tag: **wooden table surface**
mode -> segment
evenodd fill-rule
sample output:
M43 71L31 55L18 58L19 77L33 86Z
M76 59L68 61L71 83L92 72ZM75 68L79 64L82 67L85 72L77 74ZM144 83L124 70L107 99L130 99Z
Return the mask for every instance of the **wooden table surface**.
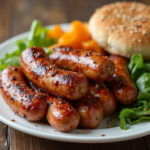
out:
M24 32L30 29L31 22L35 19L40 19L43 25L47 25L63 23L70 22L77 19L83 21L88 21L89 17L92 15L96 8L115 1L116 0L57 0L0 0L0 43L16 35ZM0 122L0 150L49 150L47 149L54 150L77 150L75 149L82 150L99 150L97 149L106 150L150 150L150 135L140 138L132 140L121 142L112 143L104 144L81 144L62 142L44 139L29 135L16 130ZM138 2L142 2L146 4L150 4L150 0L138 0Z

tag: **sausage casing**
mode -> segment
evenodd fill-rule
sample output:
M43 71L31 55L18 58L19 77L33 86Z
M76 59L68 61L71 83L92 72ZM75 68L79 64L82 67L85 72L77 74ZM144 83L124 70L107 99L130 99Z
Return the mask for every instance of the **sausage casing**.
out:
M130 76L127 65L128 65L128 63L127 59L124 58L119 56L115 56L111 55L109 58L115 63L115 72L113 76L108 80L108 83L112 90L117 100L121 103L125 105L130 105L135 102L135 101L137 97L137 90L135 85Z
M91 51L74 50L68 47L65 47L61 46L59 47L54 49L54 51L50 56L50 60L56 65L61 68L72 71L79 72L85 75L89 80L98 82L105 81L113 75L115 70L115 66L113 62L106 57L101 55L101 54L94 53Z
M88 89L88 83L87 78L83 75L79 73L68 71L62 70L57 67L50 62L48 56L42 48L38 47L32 47L23 51L21 55L20 61L21 67L23 71L27 78L33 82L34 84L48 92L54 95L61 97L63 97L70 100L75 100L80 98L87 93Z
M53 96L49 96L48 99L49 106L48 108L46 117L49 123L55 128L62 132L67 132L72 130L76 128L79 124L80 118L79 114L75 108L71 105L71 103L61 98L60 99Z
M41 89L37 87L31 82L29 82L30 87L35 91L39 93L40 92L41 92L46 95L47 99L47 101L49 105L46 116L47 120L51 126L62 132L67 132L72 130L76 128L79 124L80 118L79 114L75 108L71 105L71 103L64 99L60 98L58 98L49 94L44 93Z
M104 111L104 116L107 116L113 114L116 108L116 101L112 93L111 92L105 84L105 83L102 82L97 84L93 83L90 82L89 85L89 90L88 92L93 96L94 96L95 99L102 104Z
M19 115L23 117L28 120L32 121L36 121L41 120L44 116L46 112L47 107L47 103L46 98L45 96L39 93L33 92L27 85L22 71L20 67L16 67L12 66L3 70L3 71L0 76L0 92L2 96L5 101L14 112Z
M97 127L98 127L101 122L103 118L103 108L101 104L102 103L97 102L94 98L94 97L88 94L87 94L84 96L79 100L77 102L75 105L75 107L79 113L80 117L80 122L79 124L82 128L87 129L93 129Z

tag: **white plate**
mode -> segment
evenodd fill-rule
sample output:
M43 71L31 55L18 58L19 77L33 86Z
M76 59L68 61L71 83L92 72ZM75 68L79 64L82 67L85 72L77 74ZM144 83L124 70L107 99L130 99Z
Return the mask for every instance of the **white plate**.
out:
M39 122L30 122L19 116L15 115L14 114L12 110L7 105L1 96L0 97L0 121L1 121L10 126L20 131L33 135L44 138L49 139L61 141L71 142L86 143L100 143L113 142L127 140L136 138L144 136L149 134L150 132L150 122L143 122L139 124L130 126L128 130L124 130L126 131L120 129L118 116L111 116L103 119L103 121L99 127L97 129L89 130L76 129L68 133L62 133L56 130L52 127L50 125ZM27 36L29 32L18 35L6 41L0 45L0 58L2 58L6 52L11 52L15 50L17 48L15 44L16 41L23 38ZM68 24L62 24L61 26L65 31L68 26ZM15 122L10 121L14 118ZM50 28L53 26L47 26ZM101 136L101 135L105 135L106 136Z

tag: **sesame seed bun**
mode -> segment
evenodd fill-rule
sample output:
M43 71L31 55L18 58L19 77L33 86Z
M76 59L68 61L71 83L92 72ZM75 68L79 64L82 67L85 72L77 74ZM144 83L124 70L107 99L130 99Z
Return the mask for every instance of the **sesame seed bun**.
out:
M107 5L106 5L99 9L97 9L90 19L89 24L89 29L93 39L107 51L112 54L123 56L129 58L134 54L140 53L143 55L144 59L150 59L150 7L140 3L134 2L116 2L118 3L114 3Z

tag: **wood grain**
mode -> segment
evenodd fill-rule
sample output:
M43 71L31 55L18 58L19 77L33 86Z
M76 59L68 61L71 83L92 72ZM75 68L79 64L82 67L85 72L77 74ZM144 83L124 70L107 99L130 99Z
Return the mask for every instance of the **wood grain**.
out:
M88 21L91 16L95 11L98 8L103 6L104 5L111 3L116 2L116 0L91 0L93 1L87 0L66 0L67 9L69 10L67 10L69 17L69 22L73 21L74 20L78 20L76 19L81 20L86 22L87 21ZM138 2L142 2L146 4L150 5L150 0L138 0ZM132 1L130 0L124 0L127 1ZM125 1L123 0L118 0L121 1Z
M13 0L0 0L0 43L7 39L11 37L29 30L31 24L34 19L39 19L42 23L42 25L58 24L61 23L70 22L77 19L83 21L88 21L90 17L93 13L95 9L101 7L101 6L116 1L114 0L107 0L103 1L97 0L56 0ZM146 137L128 141L114 143L104 144L81 144L61 142L50 140L40 138L29 135L8 127L2 123L0 123L0 150L49 150L47 149L55 150L59 150L63 149L68 150L76 150L74 149L82 150L86 149L87 150L100 150L98 149L107 150L137 150L150 150L150 136L146 136ZM137 0L146 4L150 4L150 0Z
M7 150L8 148L8 144L9 146L7 139L7 126L4 124L0 122L0 150Z
M15 16L13 21L15 21L15 25L13 29L15 31L14 34L14 35L19 34L26 31L29 31L30 29L31 24L34 19L37 19L41 21L43 26L54 24L64 23L68 21L65 5L61 0L40 0L13 0L15 1L14 10L14 16Z
M128 141L114 143L100 144L87 144L71 143L63 142L48 140L36 137L20 132L16 130L13 129L9 131L11 133L9 133L11 137L10 150L46 150L50 149L51 150L77 150L75 149L81 150L85 150L83 149L90 150L100 150L98 149L107 150L146 150L146 146L145 146L143 138L136 139Z
M147 148L147 150L150 150L150 135L144 137L145 144Z
M11 12L10 14L11 10L11 2L8 0L0 0L0 43L6 40L11 37ZM7 132L8 126L7 126L1 122L0 123L0 150L8 150L9 148L9 141L7 137Z

